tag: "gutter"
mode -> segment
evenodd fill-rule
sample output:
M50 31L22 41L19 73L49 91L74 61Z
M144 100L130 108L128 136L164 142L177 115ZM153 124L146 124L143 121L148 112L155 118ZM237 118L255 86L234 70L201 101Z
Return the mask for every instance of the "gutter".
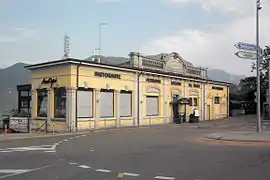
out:
M79 69L82 63L81 61L77 66L76 77L76 87L75 102L75 128L77 132L78 130L78 118L77 120L78 114L78 109L77 111L78 107L77 100L78 99L78 95L79 81Z
M142 74L142 72L138 72L137 79L137 103L138 101L137 106L137 113L138 123L137 121L139 127L140 125L140 89L139 91L140 87L140 77Z

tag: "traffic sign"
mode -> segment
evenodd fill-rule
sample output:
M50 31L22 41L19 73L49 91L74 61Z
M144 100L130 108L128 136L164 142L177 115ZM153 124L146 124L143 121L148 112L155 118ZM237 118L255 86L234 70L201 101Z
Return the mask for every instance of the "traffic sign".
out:
M257 50L257 46L254 44L252 44L239 42L234 45L237 49L242 50L244 50L256 52ZM262 53L262 50L259 46L259 52Z
M238 52L234 54L240 58L247 59L249 59L256 60L257 58L257 54L255 53L242 51L238 51Z

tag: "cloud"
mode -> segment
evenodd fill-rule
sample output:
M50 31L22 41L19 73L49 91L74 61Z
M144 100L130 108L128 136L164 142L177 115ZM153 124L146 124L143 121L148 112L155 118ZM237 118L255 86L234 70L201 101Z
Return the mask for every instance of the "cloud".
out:
M0 36L0 43L14 43L26 38L29 38L34 37L39 30L40 29L31 29L19 28L15 28L14 30L7 32L9 33L4 33L1 35Z
M95 0L96 2L103 3L117 3L121 1L119 0Z
M244 14L249 13L255 9L256 5L256 1L254 0L164 0L167 2L174 5L185 5L189 3L196 3L200 4L202 8L208 11L218 10L223 12L227 12L239 14Z
M238 51L233 45L238 41L251 43L255 43L255 19L254 14L252 14L237 17L230 22L226 24L214 26L214 31L208 32L197 29L183 29L173 34L154 38L145 43L140 47L139 51L146 54L154 54L162 52L167 52L167 53L175 51L179 53L185 59L197 65L205 66L215 68L223 69L231 73L238 74L250 74L250 67L253 61L244 59L239 59L233 54ZM260 34L261 46L269 44L270 40L269 34L270 24L269 18L270 14L270 3L264 6L265 11L261 11L260 22ZM220 0L199 0L206 5L211 8L214 6L221 8L225 11L233 11L233 5L231 0L223 1L223 4ZM244 12L250 8L246 5L242 5L245 10ZM186 0L180 0L178 3L185 1ZM250 0L244 0L248 2Z

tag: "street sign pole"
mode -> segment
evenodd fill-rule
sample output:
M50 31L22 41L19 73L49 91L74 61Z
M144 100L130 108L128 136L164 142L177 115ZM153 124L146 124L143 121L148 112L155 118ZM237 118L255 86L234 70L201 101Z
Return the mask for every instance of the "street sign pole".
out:
M256 47L257 61L257 132L260 133L261 131L261 110L260 93L260 63L259 50L258 46L259 48L259 10L261 9L260 4L260 0L256 0L256 43L257 49Z

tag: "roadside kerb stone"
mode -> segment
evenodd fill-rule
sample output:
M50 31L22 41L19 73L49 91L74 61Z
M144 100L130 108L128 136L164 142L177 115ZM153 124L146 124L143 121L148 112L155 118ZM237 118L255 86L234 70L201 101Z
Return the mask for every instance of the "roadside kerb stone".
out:
M270 142L270 132L264 132L258 133L255 131L229 131L225 132L218 132L210 134L205 135L205 138L216 140L225 141L230 141L247 142Z

